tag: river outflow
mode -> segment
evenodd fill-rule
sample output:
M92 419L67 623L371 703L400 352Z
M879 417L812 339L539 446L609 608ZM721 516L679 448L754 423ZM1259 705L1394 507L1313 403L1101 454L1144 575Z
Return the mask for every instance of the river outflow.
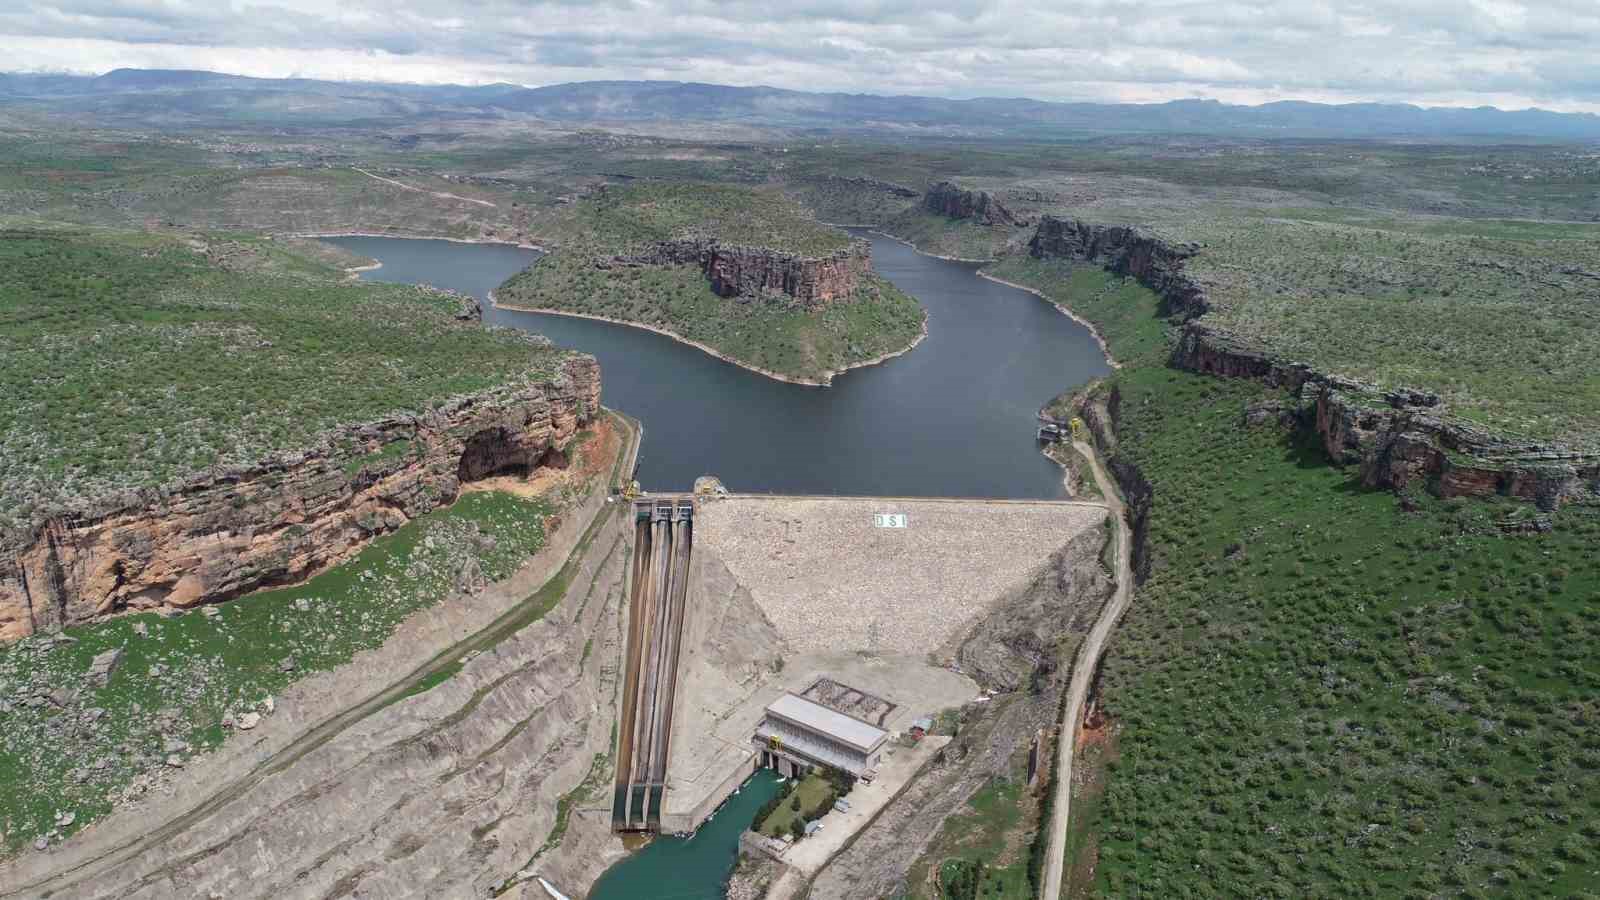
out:
M872 240L874 268L928 308L928 336L915 350L887 362L841 374L829 388L799 386L771 380L656 333L604 322L486 307L485 322L540 332L557 343L596 355L602 367L604 403L639 419L645 425L639 478L646 489L687 490L699 474L717 474L731 490L773 493L1051 498L1063 495L1059 469L1037 452L1035 413L1054 394L1110 372L1091 332L1029 293L977 277L978 265L927 257L892 239L857 231ZM384 265L361 274L363 279L430 284L485 298L490 290L538 258L537 252L508 246L394 238L348 237L324 239Z

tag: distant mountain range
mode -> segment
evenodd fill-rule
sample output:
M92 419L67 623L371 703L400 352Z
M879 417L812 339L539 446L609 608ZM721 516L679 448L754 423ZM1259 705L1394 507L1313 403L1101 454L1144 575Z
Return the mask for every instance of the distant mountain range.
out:
M529 88L507 84L460 86L253 78L202 71L119 69L100 76L0 74L0 106L18 106L42 112L171 125L378 125L430 119L521 118L565 124L616 124L666 122L710 122L828 133L873 133L894 135L1044 137L1101 133L1200 134L1245 137L1600 140L1600 116L1535 110L1507 111L1491 108L1426 108L1409 105L1365 103L1334 105L1295 101L1241 107L1210 100L1186 100L1155 104L1062 103L1013 98L951 99L799 91L680 82L584 82Z

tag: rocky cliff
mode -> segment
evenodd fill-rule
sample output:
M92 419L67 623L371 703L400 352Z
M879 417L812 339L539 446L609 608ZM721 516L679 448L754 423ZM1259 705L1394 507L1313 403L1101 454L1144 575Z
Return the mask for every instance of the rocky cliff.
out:
M570 438L599 411L600 373L594 358L573 354L562 361L554 378L521 383L454 400L437 409L335 430L318 447L273 455L250 467L209 471L172 486L87 500L38 524L31 533L11 538L0 557L0 642L128 611L186 607L228 599L258 588L297 581L359 550L373 538L454 500L463 482L556 461Z
M1063 258L1101 265L1117 274L1133 278L1159 295L1164 302L1163 314L1197 317L1209 309L1202 287L1184 272L1185 263L1201 249L1195 244L1170 244L1133 227L1097 225L1073 219L1045 215L1040 220L1029 246L1029 253L1037 259Z
M1506 495L1531 500L1548 509L1572 499L1600 497L1600 456L1554 443L1539 443L1503 438L1448 415L1434 395L1412 390L1390 391L1318 371L1303 363L1283 360L1211 324L1203 317L1212 308L1200 283L1184 271L1186 262L1202 249L1194 244L1171 244L1133 227L1097 225L1074 219L1043 216L1028 249L1035 258L1063 258L1095 264L1138 281L1162 298L1162 315L1184 320L1169 361L1174 367L1205 374L1255 379L1299 393L1302 425L1313 430L1334 462L1359 467L1363 484L1397 490L1419 482L1443 497Z
M923 206L927 211L955 219L970 220L985 226L998 225L1019 226L1028 224L1028 220L1015 214L1004 206L1000 200L987 192L967 190L946 180L930 186L924 194Z
M848 298L855 292L860 276L871 271L870 242L858 240L846 248L824 256L812 257L764 248L726 245L712 238L687 238L659 242L644 253L607 257L596 260L598 267L661 265L695 265L702 269L717 294L727 298L776 300L814 311Z
M1337 462L1359 467L1362 482L1369 486L1401 489L1418 482L1442 497L1499 495L1529 500L1547 511L1571 500L1600 498L1600 455L1582 453L1556 444L1510 440L1469 424L1440 416L1436 396L1414 391L1375 392L1370 386L1344 379L1320 377L1301 387L1302 415L1308 426L1314 428L1329 456Z

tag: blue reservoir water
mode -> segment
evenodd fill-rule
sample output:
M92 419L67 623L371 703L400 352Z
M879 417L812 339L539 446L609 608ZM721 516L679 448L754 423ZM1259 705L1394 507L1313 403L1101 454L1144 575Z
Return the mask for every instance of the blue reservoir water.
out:
M929 336L912 352L882 364L843 374L828 388L797 386L768 379L657 334L611 323L488 308L485 322L528 329L597 356L602 366L603 402L641 420L645 428L639 479L648 490L687 490L699 474L716 474L734 491L828 494L1053 498L1063 495L1059 469L1037 452L1035 413L1054 394L1110 371L1090 332L1033 295L977 277L977 265L930 258L890 239L859 232L873 240L874 267L927 308ZM409 239L352 237L327 240L384 264L363 278L432 284L481 297L538 257L536 252L506 246Z

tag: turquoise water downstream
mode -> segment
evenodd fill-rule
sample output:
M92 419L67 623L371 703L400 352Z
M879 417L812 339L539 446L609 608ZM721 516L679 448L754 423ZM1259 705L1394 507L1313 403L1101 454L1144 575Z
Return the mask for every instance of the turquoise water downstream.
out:
M749 826L755 814L765 802L777 793L779 780L773 772L762 770L751 778L740 792L731 797L719 812L690 838L658 837L642 850L609 869L588 893L589 900L721 900L723 884L737 857L739 836Z
M1063 495L1060 472L1035 445L1036 410L1056 394L1110 371L1090 332L1031 294L979 278L976 265L930 258L890 239L872 235L874 268L927 307L929 335L916 349L892 361L840 375L830 388L797 386L768 379L652 332L603 322L486 308L485 322L540 332L562 345L593 353L601 362L604 403L640 419L645 427L639 479L647 489L687 490L698 475L717 474L734 491L824 494L1054 498ZM588 896L602 900L716 900L736 855L739 834L777 786L776 777L761 772L691 839L659 838L606 873ZM428 284L482 297L537 258L537 253L512 247L427 240L352 237L327 240L384 264L362 278Z
M717 474L734 491L826 494L1054 498L1063 496L1059 469L1037 451L1035 413L1055 394L1110 371L1090 332L1033 295L977 277L977 265L930 258L886 237L872 236L874 268L927 307L929 335L917 348L895 360L839 375L830 388L797 386L768 379L652 332L595 321L486 308L485 321L544 333L557 343L594 354L601 362L604 403L641 419L645 428L639 480L649 489L687 490L699 474ZM337 238L329 241L384 263L363 278L432 284L480 297L537 258L536 252L505 246L384 238Z

